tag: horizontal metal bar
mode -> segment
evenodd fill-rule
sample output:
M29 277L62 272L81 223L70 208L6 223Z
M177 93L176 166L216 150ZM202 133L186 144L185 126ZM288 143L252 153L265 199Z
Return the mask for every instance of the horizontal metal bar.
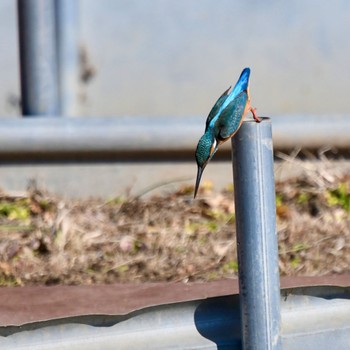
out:
M312 149L331 147L342 149L346 149L350 147L350 140L349 136L350 130L350 115L307 115L296 114L292 115L283 115L272 117L272 126L274 147L280 149L292 149L298 147Z
M0 157L11 156L23 154L27 157L40 158L57 153L58 157L71 153L84 153L87 157L99 154L108 153L116 155L135 155L147 158L148 153L152 159L156 154L171 159L173 154L180 153L192 157L198 140L204 130L205 118L196 116L186 118L172 117L153 117L142 116L138 117L107 117L53 118L40 117L25 119L1 118L0 129ZM273 140L275 149L293 149L297 147L312 149L323 148L327 146L345 150L350 147L350 116L330 116L300 115L296 116L283 115L272 118ZM225 143L223 147L226 151L230 150L229 143Z
M29 324L16 327L0 327L0 349L43 349L47 350L60 349L116 349L151 349L155 350L178 349L241 349L240 309L238 295L232 295L187 302L156 306L140 310L121 316L90 315ZM281 305L282 323L282 346L283 350L302 349L310 349L326 350L331 349L344 350L349 348L350 340L350 288L332 287L304 287L282 291Z

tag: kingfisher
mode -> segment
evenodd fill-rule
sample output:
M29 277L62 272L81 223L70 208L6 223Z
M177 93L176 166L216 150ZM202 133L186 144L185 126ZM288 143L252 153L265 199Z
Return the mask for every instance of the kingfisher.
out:
M194 194L194 198L196 197L203 171L206 166L222 143L233 137L240 127L246 114L250 111L253 117L256 122L262 122L256 113L256 109L250 106L249 80L250 72L250 68L245 68L242 72L234 88L231 86L221 95L212 108L206 120L205 133L199 140L196 151L195 156L198 168Z

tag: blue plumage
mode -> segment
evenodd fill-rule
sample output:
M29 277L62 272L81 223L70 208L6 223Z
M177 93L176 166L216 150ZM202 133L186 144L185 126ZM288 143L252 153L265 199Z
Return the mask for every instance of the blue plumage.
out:
M236 84L231 91L231 87L222 94L212 108L207 118L206 122L205 133L200 139L198 143L195 155L198 167L194 197L196 196L203 170L217 150L219 145L233 136L238 130L247 111L250 110L253 114L254 119L258 122L260 122L260 120L255 113L255 110L250 107L249 84L250 68L245 68L242 72Z

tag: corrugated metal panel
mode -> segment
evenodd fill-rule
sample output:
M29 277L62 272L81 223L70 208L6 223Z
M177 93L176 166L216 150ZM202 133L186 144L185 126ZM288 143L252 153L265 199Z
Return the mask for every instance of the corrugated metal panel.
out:
M106 317L102 316L87 316L83 318L73 318L28 325L12 328L12 335L0 339L0 349L131 349L240 349L240 322L239 299L237 295L211 298L203 300L152 307L133 312L125 316ZM350 288L334 287L310 287L306 288L288 289L283 291L281 300L282 320L282 344L284 350L305 349L327 350L332 349L342 350L349 349L350 339ZM0 330L2 335L7 331L3 326Z

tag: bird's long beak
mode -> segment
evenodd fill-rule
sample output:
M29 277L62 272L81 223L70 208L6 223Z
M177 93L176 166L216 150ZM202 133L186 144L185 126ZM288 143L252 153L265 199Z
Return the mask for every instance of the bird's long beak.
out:
M195 189L194 194L194 198L196 197L200 182L201 178L204 168L203 168L199 166L198 165L197 175Z

